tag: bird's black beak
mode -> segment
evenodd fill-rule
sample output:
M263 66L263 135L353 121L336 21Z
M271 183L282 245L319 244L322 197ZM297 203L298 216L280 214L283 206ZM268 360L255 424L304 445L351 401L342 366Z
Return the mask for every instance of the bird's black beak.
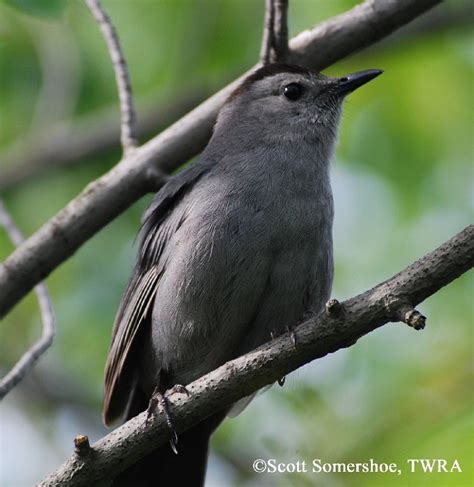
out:
M376 69L367 70L358 72L341 77L336 80L337 84L336 89L338 94L345 95L350 93L361 86L365 84L379 75L384 71Z

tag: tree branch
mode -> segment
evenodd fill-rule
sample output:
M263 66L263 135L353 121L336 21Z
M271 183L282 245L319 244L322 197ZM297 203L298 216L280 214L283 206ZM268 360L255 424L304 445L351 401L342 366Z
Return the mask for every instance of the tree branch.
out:
M191 157L203 150L210 136L217 113L231 92L236 88L243 78L241 77L220 91L173 125L126 157L110 171L86 187L84 191L51 219L9 256L0 267L0 318L34 286L71 255L87 240L148 191L156 190L164 180L156 169L167 172L174 170ZM388 2L384 0L368 0L349 11L299 35L290 42L290 59L312 69L322 69L353 52L374 43L437 4L441 0L401 0Z
M468 1L455 4L442 3L439 7L428 13L416 19L411 23L387 38L376 47L382 49L395 46L399 49L404 44L420 40L424 37L435 34L444 33L448 31L463 29L470 27L474 24L474 4Z
M262 65L278 62L285 62L288 54L288 24L287 20L288 0L266 0L265 16L264 21L264 25L260 55L260 61Z
M77 121L71 126L69 122L64 125L60 124L27 140L22 139L20 144L11 145L0 153L0 160L6 169L0 172L0 192L7 191L22 183L48 171L65 166L69 167L101 155L120 146L120 128L113 113L106 109L102 110ZM398 49L403 49L403 45L426 36L458 29L462 29L472 25L474 21L474 4L468 3L450 7L445 4L419 17L408 25L402 27L395 33L371 48L371 52L378 49L385 49L396 44ZM162 101L160 108L148 109L137 121L137 135L141 140L168 126L204 100L206 90L184 92L168 103ZM145 109L156 102L150 101L143 104Z
M31 348L24 353L20 359L14 366L0 381L0 400L8 394L26 375L34 366L38 360L52 344L55 333L55 321L50 298L45 283L41 283L35 287L42 319L42 336ZM1 199L0 202L0 223L4 228L10 239L15 246L19 246L23 242L23 237L20 231L15 225Z
M271 60L271 53L273 45L273 41L274 13L274 0L265 0L265 8L264 25L262 38L262 42L260 54L260 61L262 65L270 64Z
M275 62L285 62L288 54L288 0L274 0L274 19L273 28L274 34L273 36L275 56Z
M352 9L325 22L320 29L303 31L290 41L290 61L296 63L305 63L307 59L311 59L315 67L331 65L351 53L356 52L382 39L436 5L440 4L442 0L399 0L395 1L379 0L367 0Z
M99 25L101 31L106 42L107 46L113 65L117 86L120 101L121 123L121 141L125 156L137 146L136 129L135 130L136 118L130 79L126 62L117 33L109 17L98 0L84 0Z
M333 302L327 311L295 328L296 347L291 334L287 333L280 337L241 357L229 362L187 386L191 396L170 390L167 395L177 432L181 433L205 418L213 411L229 406L241 398L247 396L307 363L353 344L361 337L390 321L396 321L406 312L470 269L474 264L474 225L471 225L432 252L426 255L390 279L364 293L337 305ZM66 485L70 487L92 485L101 480L110 479L168 440L169 433L163 414L157 414L148 422L146 411L127 422L94 444L86 457L75 454L55 472L42 482L40 486ZM338 312L333 312L336 305Z

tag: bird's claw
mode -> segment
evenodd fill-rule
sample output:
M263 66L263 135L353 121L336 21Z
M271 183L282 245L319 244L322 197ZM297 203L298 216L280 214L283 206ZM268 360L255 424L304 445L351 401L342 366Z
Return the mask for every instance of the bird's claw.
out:
M157 389L156 387L150 399L149 404L147 410L147 417L146 421L148 422L151 417L155 412L158 405L160 406L165 417L165 421L170 431L170 436L169 440L170 446L172 450L175 454L178 454L177 446L178 442L178 436L174 427L168 405L168 401L162 392Z
M290 335L294 349L295 348L296 350L297 346L297 338L296 333L293 327L287 325L286 330Z

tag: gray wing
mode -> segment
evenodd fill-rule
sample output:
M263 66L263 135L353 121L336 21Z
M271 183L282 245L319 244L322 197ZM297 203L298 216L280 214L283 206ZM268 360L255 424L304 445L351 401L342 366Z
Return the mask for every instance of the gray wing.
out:
M164 269L163 262L160 262L160 257L169 238L179 225L179 220L166 218L187 191L207 172L215 165L214 161L202 159L191 165L169 181L156 195L144 215L139 256L132 276L123 295L115 320L105 371L105 386L103 412L104 421L107 425L120 416L126 407L134 379L133 367L127 362L134 352L138 332L149 322L149 313L153 303L158 283Z

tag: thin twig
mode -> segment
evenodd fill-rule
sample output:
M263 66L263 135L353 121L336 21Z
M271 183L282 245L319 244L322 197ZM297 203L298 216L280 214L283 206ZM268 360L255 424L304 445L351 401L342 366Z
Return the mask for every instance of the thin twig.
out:
M120 102L121 122L121 142L125 155L138 146L136 135L136 118L131 83L126 62L117 33L109 17L98 0L84 0L90 11L98 23L104 38L113 64Z
M473 267L474 255L474 225L471 225L436 249L412 264L388 280L365 292L344 302L330 304L328 308L340 308L337 314L327 311L299 325L292 330L297 337L296 348L291 333L286 333L251 352L227 363L215 370L186 386L190 396L169 391L165 396L173 413L173 422L177 432L181 433L206 418L211 412L227 407L241 398L249 395L313 360L353 344L363 336L391 321L396 321L402 309L406 310L406 302L411 303L412 308ZM165 415L155 415L148 420L146 411L124 424L91 446L94 454L83 459L74 454L55 472L38 485L42 487L62 485L72 487L96 485L99 480L110 479L167 441L169 436Z
M54 315L50 298L45 283L40 283L35 287L42 319L42 334L40 338L20 359L14 366L4 377L0 382L0 399L2 399L20 382L52 344L54 337L56 328ZM3 226L10 239L15 246L19 246L24 240L20 231L15 225L1 199L0 200L0 225Z
M288 54L288 0L274 0L274 9L273 32L273 46L275 53L275 62L285 62Z
M278 62L285 62L288 54L288 27L287 22L288 0L266 0L265 5L265 12L264 25L260 55L260 60L263 65Z
M274 11L274 0L265 0L265 12L263 34L262 38L262 42L260 54L260 60L263 65L269 64L271 61L271 53L273 45Z

